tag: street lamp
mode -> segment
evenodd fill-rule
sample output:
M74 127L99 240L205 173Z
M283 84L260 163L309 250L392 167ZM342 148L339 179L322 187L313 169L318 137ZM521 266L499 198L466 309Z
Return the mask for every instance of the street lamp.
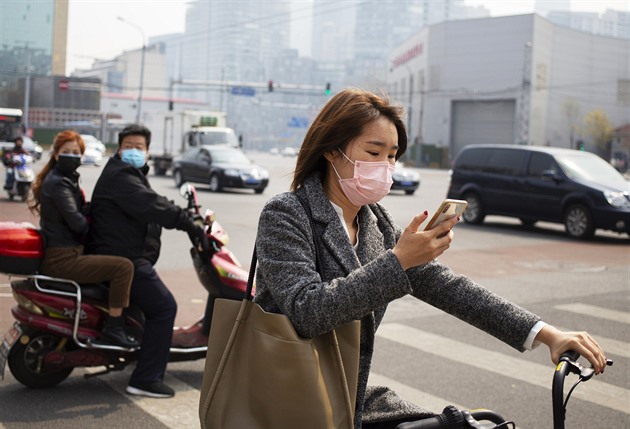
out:
M140 72L140 80L137 111L136 116L136 123L140 123L142 104L144 77L145 54L146 50L146 37L144 32L141 27L117 15L118 20L127 24L137 29L141 33L142 39L141 65Z

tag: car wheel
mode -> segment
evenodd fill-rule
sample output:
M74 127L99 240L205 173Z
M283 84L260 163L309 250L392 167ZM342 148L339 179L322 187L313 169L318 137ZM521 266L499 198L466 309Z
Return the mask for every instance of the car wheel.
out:
M256 188L255 190L254 188L255 194L261 194L263 193L265 188Z
M564 223L567 234L573 238L582 239L586 239L591 238L594 234L595 229L593 220L589 209L585 206L581 204L574 204L567 209L564 216Z
M173 174L174 179L176 187L181 187L181 185L185 183L185 181L182 174L180 170L175 170Z
M471 224L481 224L485 217L485 215L481 201L478 195L474 193L467 193L464 197L468 204L466 209L462 215L465 222Z
M406 195L413 195L415 192L415 190L406 190L404 191Z
M219 177L216 173L210 177L209 184L210 190L213 192L221 192L222 188Z
M520 220L523 226L528 227L532 227L537 221L537 220L522 218L520 218Z

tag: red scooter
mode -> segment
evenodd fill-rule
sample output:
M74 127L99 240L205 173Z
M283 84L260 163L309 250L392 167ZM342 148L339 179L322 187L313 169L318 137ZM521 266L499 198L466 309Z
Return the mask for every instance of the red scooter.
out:
M51 387L65 380L76 367L104 367L103 371L87 374L85 378L122 369L137 359L138 349L131 349L109 344L101 336L101 330L108 308L108 289L103 284L80 284L66 279L54 278L37 274L37 270L44 253L41 234L30 223L0 222L0 271L19 278L11 281L12 292L17 303L11 310L16 322L5 334L0 345L0 377L4 377L6 362L14 378L28 387ZM194 325L174 328L169 361L187 361L205 358L213 305L215 298L242 299L246 289L248 272L243 269L234 256L226 247L228 236L211 211L207 210L204 217L200 216L195 187L184 184L179 193L188 200L188 215L205 226L209 243L209 251L201 250L197 243L190 251L198 278L209 293L205 313ZM128 329L141 339L144 318L140 310L132 304L125 312L125 320Z

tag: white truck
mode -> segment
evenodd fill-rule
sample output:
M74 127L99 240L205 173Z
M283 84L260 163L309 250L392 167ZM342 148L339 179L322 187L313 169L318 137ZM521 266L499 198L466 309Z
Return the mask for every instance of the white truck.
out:
M227 127L227 120L225 112L210 111L186 110L181 112L146 112L145 117L145 124L152 132L152 142L150 148L150 153L156 175L164 175L170 169L174 156L194 146L201 145L227 145L235 147L239 147L239 141L233 129Z

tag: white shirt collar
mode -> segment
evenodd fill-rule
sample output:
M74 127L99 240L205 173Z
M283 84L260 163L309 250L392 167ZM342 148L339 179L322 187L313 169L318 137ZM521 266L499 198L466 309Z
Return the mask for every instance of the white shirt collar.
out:
M350 240L350 237L348 229L343 215L343 209L331 201L330 202L332 206L336 212L347 235ZM356 244L352 247L356 250L358 248L359 238L359 226L357 221L357 229Z

